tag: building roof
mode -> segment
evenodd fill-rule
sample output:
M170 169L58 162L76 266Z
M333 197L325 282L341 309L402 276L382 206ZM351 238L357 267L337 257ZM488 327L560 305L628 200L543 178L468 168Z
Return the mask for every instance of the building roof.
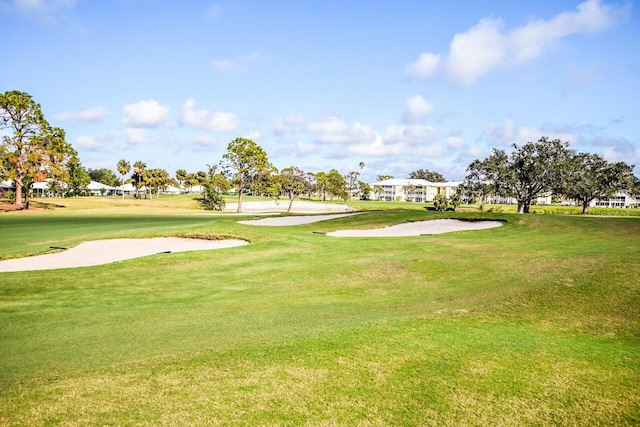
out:
M446 182L433 182L423 179L399 179L393 178L369 184L371 186L403 186L412 185L418 187L434 186L435 187L456 187L462 183L454 181Z
M87 189L92 190L98 190L102 189L109 190L114 190L117 188L99 182L93 181L92 181L87 185Z

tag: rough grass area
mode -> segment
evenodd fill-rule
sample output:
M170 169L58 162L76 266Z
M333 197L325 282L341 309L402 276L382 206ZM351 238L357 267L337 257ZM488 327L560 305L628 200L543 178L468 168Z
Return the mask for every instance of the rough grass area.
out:
M232 236L250 241L251 245L218 251L165 254L89 268L0 274L0 425L404 425L465 426L506 425L638 425L640 421L640 219L462 212L440 214L422 209L404 210L396 208L295 227L254 227L235 223L243 217L183 212L181 207L159 211L135 207L98 210L77 209L0 214L0 256L4 258L38 251L57 241L70 245L86 239L131 236L172 235ZM495 229L406 238L330 238L319 233L345 228L369 228L440 217L504 220L505 226Z

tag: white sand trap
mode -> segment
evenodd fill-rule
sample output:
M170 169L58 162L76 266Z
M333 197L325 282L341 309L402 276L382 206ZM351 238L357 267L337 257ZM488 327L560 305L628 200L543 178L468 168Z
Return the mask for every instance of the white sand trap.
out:
M393 226L375 229L349 230L341 230L327 233L328 236L337 237L404 237L425 235L440 234L457 231L478 230L498 227L504 224L498 221L464 221L452 219L438 219L415 222L409 222Z
M305 213L311 214L355 212L355 209L347 205L341 204L303 201L298 200L294 200L290 213ZM289 199L282 199L280 200L256 201L242 201L243 213L266 212L286 212L289 206ZM223 212L237 212L237 203L227 203Z
M288 226L301 225L313 223L358 214L356 213L352 213L348 214L341 214L319 215L292 216L280 217L266 218L255 220L238 221L238 223L246 225L269 226Z
M163 238L140 239L123 239L101 240L85 242L62 252L0 261L0 272L54 269L93 266L166 252L177 252L220 249L243 245L249 243L242 240L211 240L171 237L161 237Z

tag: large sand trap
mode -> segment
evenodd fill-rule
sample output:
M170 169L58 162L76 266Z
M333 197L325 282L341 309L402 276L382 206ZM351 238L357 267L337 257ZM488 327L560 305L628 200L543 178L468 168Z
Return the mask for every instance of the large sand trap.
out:
M329 213L352 212L356 210L348 205L294 200L291 211L291 213ZM242 205L243 209L243 213L266 212L286 212L289 206L289 199L279 199L281 200L257 201L243 201ZM227 203L223 212L237 212L237 203Z
M307 224L344 217L345 216L354 215L355 213L349 213L345 214L315 215L277 217L271 218L266 218L255 220L238 221L238 223L246 225L269 226L290 226Z
M504 224L498 221L464 221L452 219L439 219L414 222L409 222L384 228L355 230L341 230L327 233L328 236L337 237L404 237L447 233L457 231L478 230L498 227Z
M211 240L171 237L140 239L120 239L91 241L82 243L63 252L0 261L0 272L39 270L93 266L166 252L177 252L219 249L244 245L247 241L237 240Z

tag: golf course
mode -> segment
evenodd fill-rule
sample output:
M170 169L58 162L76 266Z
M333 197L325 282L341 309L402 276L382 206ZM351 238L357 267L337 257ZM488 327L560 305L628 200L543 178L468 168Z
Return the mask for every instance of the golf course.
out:
M30 212L0 212L0 260L51 254L95 240L173 237L243 241L249 244L212 250L160 253L95 266L0 273L0 426L152 425L469 426L629 426L640 425L640 216L596 216L498 212L472 210L442 212L426 209L427 204L357 201L351 204L359 213L306 224L272 227L239 223L259 218L254 213L241 215L202 211L191 197L184 195L149 200L100 197L34 200ZM402 237L331 237L332 231L373 229L438 219L502 222L502 227Z

